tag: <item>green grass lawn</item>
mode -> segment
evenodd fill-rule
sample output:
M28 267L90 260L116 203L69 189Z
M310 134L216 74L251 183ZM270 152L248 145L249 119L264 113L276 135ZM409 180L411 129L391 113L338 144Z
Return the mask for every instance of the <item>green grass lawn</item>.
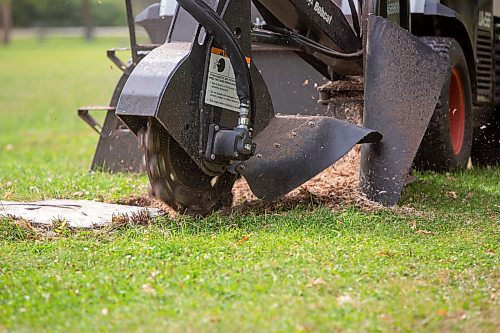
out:
M21 40L14 43L11 48L0 48L0 196L18 200L71 197L74 193L81 192L89 199L100 197L107 199L117 198L133 191L144 191L145 178L115 175L88 173L98 136L76 116L77 107L88 105L107 105L121 72L113 66L106 56L106 49L115 46L126 46L127 40L104 39L88 44L76 39L49 40L44 44L31 40Z
M150 332L261 331L432 332L492 332L500 330L499 284L500 198L500 170L492 169L442 175L426 174L404 191L403 209L369 212L350 207L333 212L321 206L284 207L272 212L230 216L214 215L203 220L158 218L147 226L125 226L111 230L64 232L55 238L39 234L9 220L0 220L0 332L71 331L133 331ZM98 137L77 118L76 110L79 105L106 104L120 73L105 58L105 48L126 45L126 40L104 39L88 44L75 39L54 39L42 44L32 40L19 41L0 51L0 199L33 200L48 198L79 198L113 200L146 191L147 180L144 176L114 175L87 172Z

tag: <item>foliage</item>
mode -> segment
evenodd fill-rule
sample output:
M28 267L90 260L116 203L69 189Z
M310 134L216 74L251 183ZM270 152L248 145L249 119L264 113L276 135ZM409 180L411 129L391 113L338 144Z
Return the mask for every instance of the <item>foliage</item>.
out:
M26 240L32 238L34 238L35 234L33 230L29 226L29 225L26 221L18 220L8 220L4 218L0 217L0 239L7 241L17 241Z
M127 46L129 40L125 37L121 39L99 39L90 44L83 44L77 39L48 40L43 44L29 40L13 40L12 47L0 49L0 127L0 199L16 199L21 200L69 197L78 192L80 198L97 199L102 198L107 200L120 197L134 191L143 192L146 185L144 176L107 175L100 173L89 173L88 169L99 137L76 116L77 107L88 105L106 105L121 73L106 57L106 49L118 46L123 47ZM125 59L130 55L124 52L119 55ZM102 120L102 115L97 113L98 118Z
M79 26L82 24L81 11L81 0L52 0L48 1L32 0L17 0L12 3L13 9L14 25L19 27L72 26ZM126 18L124 0L91 0L92 14L95 26L120 26L126 24ZM132 0L137 11L152 3L157 2L153 0Z

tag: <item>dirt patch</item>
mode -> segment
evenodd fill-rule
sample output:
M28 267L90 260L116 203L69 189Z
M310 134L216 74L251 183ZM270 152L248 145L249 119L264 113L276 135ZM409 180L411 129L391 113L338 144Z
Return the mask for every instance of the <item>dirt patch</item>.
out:
M361 146L356 146L351 151L329 168L277 201L271 203L262 201L256 198L243 178L237 180L233 188L234 199L232 207L223 210L221 214L228 215L236 214L245 215L251 213L259 214L292 209L298 206L310 206L315 207L319 205L328 207L336 211L343 210L350 207L355 207L365 211L389 210L408 215L419 216L429 216L429 213L418 211L410 206L387 208L366 198L359 189L359 181L361 150ZM144 207L158 208L164 211L169 216L174 217L179 215L166 204L147 195L133 197L120 200L119 204L133 205ZM342 115L340 119L361 125L363 103L341 104ZM336 98L332 95L343 89L334 86L324 86L323 90L329 92L329 113L335 105ZM350 83L360 85L359 81Z
M133 196L126 198L121 199L113 203L121 205L134 206L152 208L156 208L161 210L167 215L173 217L178 213L169 206L163 202L149 195L145 194L141 196Z
M349 207L356 207L366 210L376 210L384 208L384 207L367 199L360 193L359 188L360 147L356 147L343 158L317 176L305 183L276 202L268 203L258 200L252 193L248 185L244 179L238 180L233 189L234 199L233 206L230 211L233 213L241 213L270 211L276 209L292 207L299 205L321 205L329 207L335 210L340 210Z
M277 201L271 203L262 201L256 198L243 178L237 180L233 188L234 199L232 207L224 209L221 213L226 215L237 214L243 215L251 213L259 214L281 210L288 210L298 206L325 206L337 211L351 207L356 207L366 211L372 211L386 208L367 199L359 190L359 179L361 147L356 145L349 153L326 170ZM329 113L338 103L338 94L348 88L352 90L354 85L362 88L362 83L347 80L322 86L323 96L328 99ZM166 204L147 195L138 197L133 197L120 200L118 204L134 205L136 206L158 208L173 218L178 214ZM344 99L340 98L342 114L341 119L354 123L361 124L363 103L345 103ZM347 83L348 87L341 86Z
M325 204L329 206L336 206L339 204L352 204L361 200L359 190L359 149L356 148L343 158L317 176L307 182L285 196L282 200L291 200L305 203L314 202ZM234 205L237 206L248 202L252 202L258 199L252 193L248 185L244 179L238 180L233 189L234 198Z
M222 214L227 215L237 214L264 213L280 210L288 210L298 206L325 206L337 211L351 207L356 207L366 211L373 211L387 208L369 200L360 193L359 186L360 147L356 147L343 158L317 176L310 180L281 199L271 203L262 201L256 198L243 178L238 180L233 188L234 201L232 207L223 210ZM177 216L176 212L166 204L145 194L141 196L137 196L121 199L116 203L126 205L157 208L162 210L171 217Z

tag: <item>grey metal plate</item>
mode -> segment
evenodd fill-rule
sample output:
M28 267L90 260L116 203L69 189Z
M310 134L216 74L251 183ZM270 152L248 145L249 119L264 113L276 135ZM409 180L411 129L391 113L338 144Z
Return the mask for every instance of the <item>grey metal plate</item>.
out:
M133 172L137 173L142 171L141 166L143 162L143 151L139 148L138 141L134 133L124 128L119 128L124 126L120 119L117 118L114 111L108 111L106 116L93 159L91 167L91 170L102 170L112 172ZM120 78L110 102L110 107L116 107L119 98L123 88L129 76L125 74Z
M365 76L365 95L364 126L377 130L385 136L380 143L365 145L362 149L361 176L361 186L364 193L372 200L388 205L395 205L399 200L403 186L434 110L443 85L449 72L449 66L446 60L427 46L419 39L398 26L378 16L369 16L368 21L368 37Z
M268 126L256 136L255 141L257 145L256 155L251 159L242 163L237 169L246 179L253 193L261 199L272 201L289 192L321 172L338 160L359 143L374 142L381 140L381 135L374 131L329 117L301 116L277 116L271 120Z
M288 114L315 115L323 115L326 111L326 107L318 103L318 95L317 87L327 82L326 78L300 57L294 51L280 50L262 50L256 49L252 51L254 61L257 67L261 72L271 95L273 106L276 113Z

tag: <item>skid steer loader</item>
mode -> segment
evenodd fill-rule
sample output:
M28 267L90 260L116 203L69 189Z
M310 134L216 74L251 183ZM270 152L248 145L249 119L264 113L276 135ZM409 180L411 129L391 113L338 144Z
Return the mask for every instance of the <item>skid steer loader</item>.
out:
M232 203L231 189L237 177L244 177L255 195L264 200L276 200L330 166L358 144L362 145L360 182L362 190L369 199L388 205L397 204L411 168L442 171L466 167L470 157L479 165L498 164L500 159L500 125L495 107L500 101L500 66L498 2L454 0L196 0L160 1L134 17L131 0L125 0L130 31L132 59L127 63L119 60L114 49L107 52L110 59L124 71L109 107L101 108L109 113L102 128L90 115L91 108L80 108L79 115L102 135L92 167L116 171L137 171L143 159L154 195L182 213L203 216ZM334 117L348 104L361 104L363 111L362 126ZM149 34L150 44L137 44L136 25L142 26Z

